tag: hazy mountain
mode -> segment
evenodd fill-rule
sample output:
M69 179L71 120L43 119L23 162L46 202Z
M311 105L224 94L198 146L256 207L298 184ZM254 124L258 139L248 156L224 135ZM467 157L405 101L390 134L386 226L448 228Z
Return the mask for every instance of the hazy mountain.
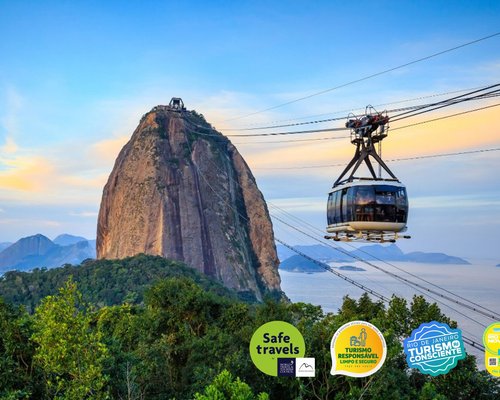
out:
M423 263L446 264L458 264L469 265L469 262L461 258L447 255L443 253L432 253L416 252L406 253L405 258L409 261Z
M320 261L336 261L341 262L346 261L350 261L353 259L347 255L340 252L330 247L318 244L319 245L297 245L293 247L303 253L307 255ZM285 246L278 244L277 246L278 256L281 261L282 262L288 258L297 254Z
M296 254L288 258L280 264L279 269L292 272L324 272L326 269L304 257L300 255Z
M285 246L280 244L277 244L276 248L278 257L281 263L285 260L297 254L292 250Z
M343 266L337 267L339 270L344 271L366 271L366 269L360 267L345 265Z
M19 240L5 249L0 254L0 270L15 269L26 269L33 263L37 263L39 259L46 255L51 250L57 247L50 239L40 234L26 237Z
M442 253L433 253L417 252L403 253L396 244L391 244L387 246L377 244L362 246L354 250L344 250L346 255L328 246L327 245L303 245L293 246L298 250L309 256L324 262L352 262L355 258L360 258L367 261L375 261L379 260L386 261L401 261L422 263L443 264L461 264L465 265L470 263L464 259ZM282 263L293 255L293 251L278 243L277 248L280 259Z
M0 252L0 272L4 272L10 270L29 270L38 267L44 267L48 268L57 267L66 264L77 264L88 258L95 258L95 245L94 241L83 240L73 244L62 246L55 243L45 236L40 234L36 234L19 240ZM79 237L68 235L60 235L63 236L62 242Z
M0 244L0 252L2 251L11 245L12 245L12 242L3 242L1 243Z
M65 246L75 244L79 242L85 241L89 241L85 238L80 236L76 236L68 234L62 234L58 236L52 241L56 244L61 246Z
M325 272L325 268L310 260L300 255L296 254L288 258L280 264L280 270L283 270L291 272L303 272L308 273L321 272ZM358 267L348 265L344 265L339 267L330 267L344 271L365 271L365 269ZM330 266L324 263L325 267L329 267Z
M390 244L389 246L385 246L378 244L372 245L367 245L359 247L358 249L350 252L353 255L362 258L366 260L374 260L381 259L385 261L405 261L405 255L399 248L396 244Z

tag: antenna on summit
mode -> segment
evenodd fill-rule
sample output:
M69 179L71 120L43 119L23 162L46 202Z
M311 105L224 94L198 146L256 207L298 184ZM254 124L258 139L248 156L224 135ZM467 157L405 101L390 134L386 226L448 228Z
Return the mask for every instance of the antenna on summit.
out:
M170 102L168 107L174 111L186 111L186 107L185 107L183 102L181 98L173 97Z

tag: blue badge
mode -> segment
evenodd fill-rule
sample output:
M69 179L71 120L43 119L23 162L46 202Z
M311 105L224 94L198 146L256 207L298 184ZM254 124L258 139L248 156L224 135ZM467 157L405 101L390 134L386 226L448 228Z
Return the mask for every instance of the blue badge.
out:
M404 350L409 367L418 369L421 373L435 376L448 373L453 368L457 365L458 360L464 359L466 355L462 338L461 330L457 329L451 329L447 324L433 321L421 324L418 329L414 330L409 338L404 340Z
M286 376L295 377L296 375L295 368L296 359L294 358L278 358L277 361L278 371L277 375L280 376Z

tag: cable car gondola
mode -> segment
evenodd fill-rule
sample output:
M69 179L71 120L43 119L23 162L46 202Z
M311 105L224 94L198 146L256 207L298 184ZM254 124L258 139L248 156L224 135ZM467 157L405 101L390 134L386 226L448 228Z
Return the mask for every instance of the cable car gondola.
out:
M357 147L354 156L334 184L328 196L327 211L328 225L326 229L329 234L325 238L336 240L358 240L382 242L388 241L393 242L399 238L410 238L399 234L405 231L408 214L408 199L405 186L397 178L387 166L375 149L375 144L379 143L379 150L382 141L387 135L389 116L375 112L369 112L372 108L368 106L365 115L361 118L353 117L346 122L346 127L351 128L351 143ZM354 175L363 163L368 167L371 177L358 177ZM370 157L378 163L379 169L378 177L374 169ZM388 174L390 178L382 178L382 169Z

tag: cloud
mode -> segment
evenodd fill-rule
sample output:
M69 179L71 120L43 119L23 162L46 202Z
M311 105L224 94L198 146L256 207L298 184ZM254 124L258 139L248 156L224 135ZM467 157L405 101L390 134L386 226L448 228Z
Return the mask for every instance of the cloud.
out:
M109 165L113 163L117 157L119 152L129 139L131 134L125 134L117 137L113 137L101 140L94 143L90 146L90 155L94 161L100 164Z
M486 209L490 209L494 207L500 207L500 198L484 195L459 195L449 196L443 195L445 196L432 196L411 198L410 208L444 208L448 209L465 208L472 208L476 209L481 208Z
M11 136L7 136L5 140L5 143L1 146L0 147L0 155L3 154L13 154L17 152L19 148L12 137Z
M79 212L70 212L69 215L71 216L89 218L94 218L98 216L98 212L94 211L81 211Z
M16 147L15 152L0 152L0 197L5 201L34 204L47 204L78 203L85 201L97 202L102 188L108 176L104 171L97 169L90 165L86 165L86 158L83 154L73 151L69 154L64 151L64 146L58 149L54 147L50 150L38 149L27 149Z
M17 218L12 218L8 219L0 219L0 225L15 226L17 228L22 227L26 227L28 228L36 226L39 227L60 227L61 223L57 221L51 220L31 218L29 220L25 219Z
M6 158L0 158L0 164L1 168L0 173L0 187L4 190L12 190L28 192L39 192L43 191L49 178L53 176L54 168L50 161L42 157L16 156Z

